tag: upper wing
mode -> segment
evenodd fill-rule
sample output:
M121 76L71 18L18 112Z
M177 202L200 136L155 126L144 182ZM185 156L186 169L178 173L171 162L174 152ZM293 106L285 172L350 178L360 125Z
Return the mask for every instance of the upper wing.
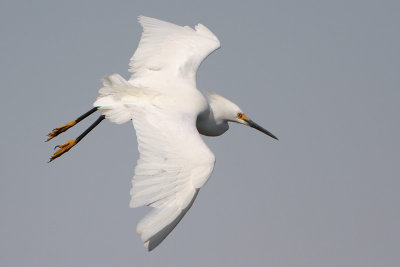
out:
M130 61L130 70L133 74L131 80L148 76L157 75L158 80L164 73L166 78L172 75L176 75L194 80L196 71L203 60L211 53L221 46L217 37L207 28L200 23L193 29L188 26L179 26L171 23L148 17L139 16L139 21L143 28L143 32L137 49Z
M151 250L161 243L180 221L189 209L194 201L199 189L209 178L214 167L215 157L202 140L196 128L196 116L179 114L158 107L146 105L133 105L132 110L132 117L137 136L140 155L132 182L130 207L136 207L146 205L154 208L137 224L137 229L146 248Z

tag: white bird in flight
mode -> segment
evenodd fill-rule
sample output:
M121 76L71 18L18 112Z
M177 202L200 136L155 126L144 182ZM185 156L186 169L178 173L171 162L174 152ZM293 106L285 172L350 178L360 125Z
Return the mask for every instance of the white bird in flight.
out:
M228 122L236 122L256 129L277 140L274 135L248 118L236 104L217 94L211 93L205 97L196 87L196 73L200 64L207 56L220 47L219 39L205 26L199 24L193 29L188 26L181 26L149 17L139 16L138 20L144 29L137 49L130 61L131 78L127 81L117 73L103 78L103 86L99 91L100 95L94 103L94 108L73 121L55 129L48 134L48 141L76 124L99 109L103 114L85 131L77 138L58 146L50 161L58 158L74 146L104 119L119 124L132 120L136 132L140 157L137 162L132 183L130 207L151 206L151 211L137 224L137 233L140 234L145 247L150 251L159 245L175 227L191 207L200 189L209 179L214 168L215 156L202 140L200 134L208 136L220 136L230 128Z

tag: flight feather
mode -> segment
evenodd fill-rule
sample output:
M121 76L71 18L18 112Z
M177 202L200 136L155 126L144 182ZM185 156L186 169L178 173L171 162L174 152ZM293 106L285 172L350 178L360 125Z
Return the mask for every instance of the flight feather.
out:
M130 70L133 74L131 79L139 78L143 76L152 75L158 75L159 72L168 73L169 76L173 75L185 77L195 78L195 74L202 61L211 53L221 46L217 37L207 28L200 23L194 29L188 26L181 26L149 17L140 16L139 21L143 28L143 32L138 47L130 61Z

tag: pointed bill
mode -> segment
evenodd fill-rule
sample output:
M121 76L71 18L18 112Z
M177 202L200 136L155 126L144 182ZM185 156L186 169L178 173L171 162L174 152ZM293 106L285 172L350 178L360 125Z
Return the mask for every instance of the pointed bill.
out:
M269 136L277 140L280 140L270 132L253 121L246 116L243 120L247 122L248 126L249 126L260 131Z

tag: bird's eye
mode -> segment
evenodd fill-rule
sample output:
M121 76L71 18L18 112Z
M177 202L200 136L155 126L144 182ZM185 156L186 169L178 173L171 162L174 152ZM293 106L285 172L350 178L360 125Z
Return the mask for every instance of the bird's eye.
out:
M243 115L243 113L238 113L237 116L239 119L242 119Z

